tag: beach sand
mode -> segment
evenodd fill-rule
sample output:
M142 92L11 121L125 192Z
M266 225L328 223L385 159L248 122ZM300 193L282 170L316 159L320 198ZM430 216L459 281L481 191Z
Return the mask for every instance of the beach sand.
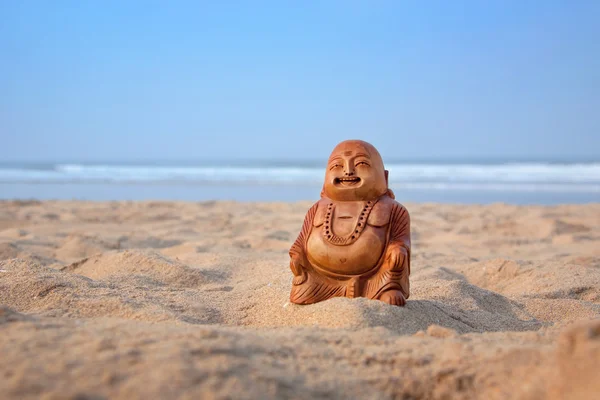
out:
M376 301L340 298L309 306L288 304L291 279L288 251L311 203L152 202L2 201L0 205L0 399L251 399L287 398L450 399L595 399L600 389L600 204L549 206L406 204L412 220L412 250L411 297L403 309Z

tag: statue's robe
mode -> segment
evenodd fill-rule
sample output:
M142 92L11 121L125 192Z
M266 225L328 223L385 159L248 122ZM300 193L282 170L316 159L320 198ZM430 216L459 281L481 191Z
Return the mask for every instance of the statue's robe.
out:
M336 297L364 297L377 300L387 290L399 290L406 300L409 296L410 254L410 217L405 207L386 194L375 201L368 213L366 224L356 229L359 234L357 238L348 236L345 244L343 239L329 237L335 230L336 221L330 210L340 203L324 197L308 210L300 233L290 250L291 266L294 276L290 298L291 302L299 304L310 304ZM363 201L357 203L368 205Z

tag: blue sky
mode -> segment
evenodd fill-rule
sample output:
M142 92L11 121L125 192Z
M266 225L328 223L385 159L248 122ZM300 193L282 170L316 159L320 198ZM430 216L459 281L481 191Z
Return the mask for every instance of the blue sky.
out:
M324 158L338 141L355 137L374 143L386 158L495 157L600 157L600 1L283 1L224 2L176 1L32 1L0 1L0 160L107 160L255 158Z

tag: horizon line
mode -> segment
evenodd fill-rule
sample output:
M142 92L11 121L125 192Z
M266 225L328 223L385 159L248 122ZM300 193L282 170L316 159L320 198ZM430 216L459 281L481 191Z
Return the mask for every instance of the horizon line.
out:
M212 163L219 164L230 163L239 164L273 163L288 164L296 162L320 164L326 164L327 158L308 157L304 158L293 157L235 158L151 158L140 158L127 159L121 158L65 159L16 159L0 160L0 166L4 165L25 164L29 165L42 164L98 164L102 163L117 164L134 164L139 165L144 163L157 164L175 163L180 164L207 164ZM530 163L535 162L558 163L591 163L600 162L600 155L584 155L580 156L574 155L548 156L516 156L457 156L427 157L383 157L385 164L402 163L416 163L420 164L429 162L438 163L444 162L453 163L483 163L488 164L496 162L505 163Z

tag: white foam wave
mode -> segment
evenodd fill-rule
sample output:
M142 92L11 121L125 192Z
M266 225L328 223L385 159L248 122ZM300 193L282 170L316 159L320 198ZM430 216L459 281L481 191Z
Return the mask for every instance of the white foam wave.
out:
M41 170L13 168L0 168L0 182L19 183L153 183L176 182L194 184L210 183L237 184L251 183L268 184L322 184L325 169L313 167L280 167L234 166L230 167L212 166L149 166L61 164L52 169ZM515 163L511 164L480 165L476 164L394 164L386 166L390 172L390 185L407 188L449 189L470 190L507 190L600 191L600 163L576 164Z
M454 165L389 165L390 181L403 181L402 176L409 176L408 181L419 181L476 182L565 182L579 182L600 183L600 163L586 164L537 164L517 163L513 164L485 165L468 164ZM396 175L400 176L399 180Z

